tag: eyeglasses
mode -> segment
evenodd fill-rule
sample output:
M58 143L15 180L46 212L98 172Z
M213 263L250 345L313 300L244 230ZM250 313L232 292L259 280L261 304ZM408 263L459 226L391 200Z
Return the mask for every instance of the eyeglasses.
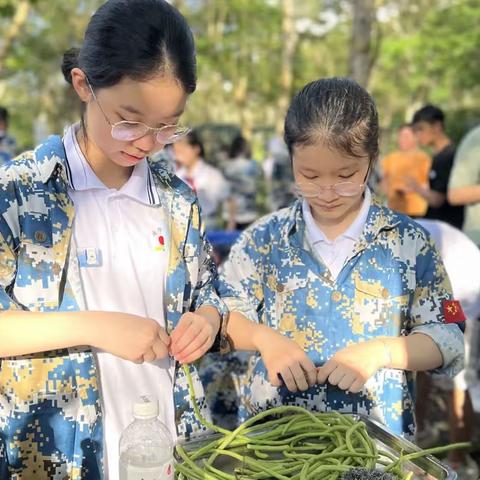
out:
M355 196L361 193L367 184L367 179L369 175L371 166L371 162L369 162L368 168L363 183L359 184L350 181L337 183L332 185L324 186L319 186L312 182L305 182L299 183L294 186L294 190L296 194L305 198L313 198L317 197L326 190L333 190L338 196L347 197Z
M335 184L327 186L319 186L313 183L309 182L303 182L305 183L298 184L294 186L295 193L306 198L312 198L317 197L321 193L327 190L333 190L337 195L345 197L349 197L354 196L362 192L363 188L365 187L365 183L361 184L356 184L352 182L342 182Z
M94 99L99 107L106 121L111 127L111 136L115 139L121 141L133 141L143 137L150 132L154 132L156 142L164 144L171 144L186 136L191 130L190 128L179 125L168 125L158 128L151 127L141 122L127 121L122 121L112 124L105 113L88 80L88 78L85 78Z

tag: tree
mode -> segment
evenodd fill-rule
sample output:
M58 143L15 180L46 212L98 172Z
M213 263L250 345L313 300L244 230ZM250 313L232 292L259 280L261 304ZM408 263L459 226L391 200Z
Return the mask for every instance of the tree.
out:
M372 31L375 20L376 8L375 10L374 0L352 0L353 14L350 52L349 69L349 76L354 79L363 86L367 87L373 63L372 42Z
M9 54L15 40L19 37L24 26L31 8L31 2L28 0L22 0L15 4L8 4L1 9L6 17L5 13L12 10L6 6L11 6L14 12L12 16L8 19L8 26L5 27L2 41L0 44L0 78L2 75L4 62ZM1 23L3 24L7 23L4 18Z

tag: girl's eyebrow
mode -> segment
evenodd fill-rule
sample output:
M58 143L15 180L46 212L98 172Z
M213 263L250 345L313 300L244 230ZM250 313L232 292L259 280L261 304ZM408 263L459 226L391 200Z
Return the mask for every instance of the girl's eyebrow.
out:
M142 113L132 106L128 105L120 105L120 108L133 114L140 115L142 115Z

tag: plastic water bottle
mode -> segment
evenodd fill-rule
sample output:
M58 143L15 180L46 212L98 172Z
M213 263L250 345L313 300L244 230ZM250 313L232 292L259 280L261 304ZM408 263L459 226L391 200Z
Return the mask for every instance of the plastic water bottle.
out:
M147 396L143 396L134 404L133 411L134 420L123 432L120 439L120 480L172 480L174 476L173 459L173 442L167 427L157 418L159 413L158 400L152 399Z

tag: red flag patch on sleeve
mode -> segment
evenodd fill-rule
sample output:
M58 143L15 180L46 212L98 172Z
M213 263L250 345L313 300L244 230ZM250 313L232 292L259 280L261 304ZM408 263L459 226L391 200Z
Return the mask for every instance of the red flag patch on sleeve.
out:
M463 311L459 301L453 300L443 300L443 308L445 319L445 323L458 323L465 322L466 318Z

